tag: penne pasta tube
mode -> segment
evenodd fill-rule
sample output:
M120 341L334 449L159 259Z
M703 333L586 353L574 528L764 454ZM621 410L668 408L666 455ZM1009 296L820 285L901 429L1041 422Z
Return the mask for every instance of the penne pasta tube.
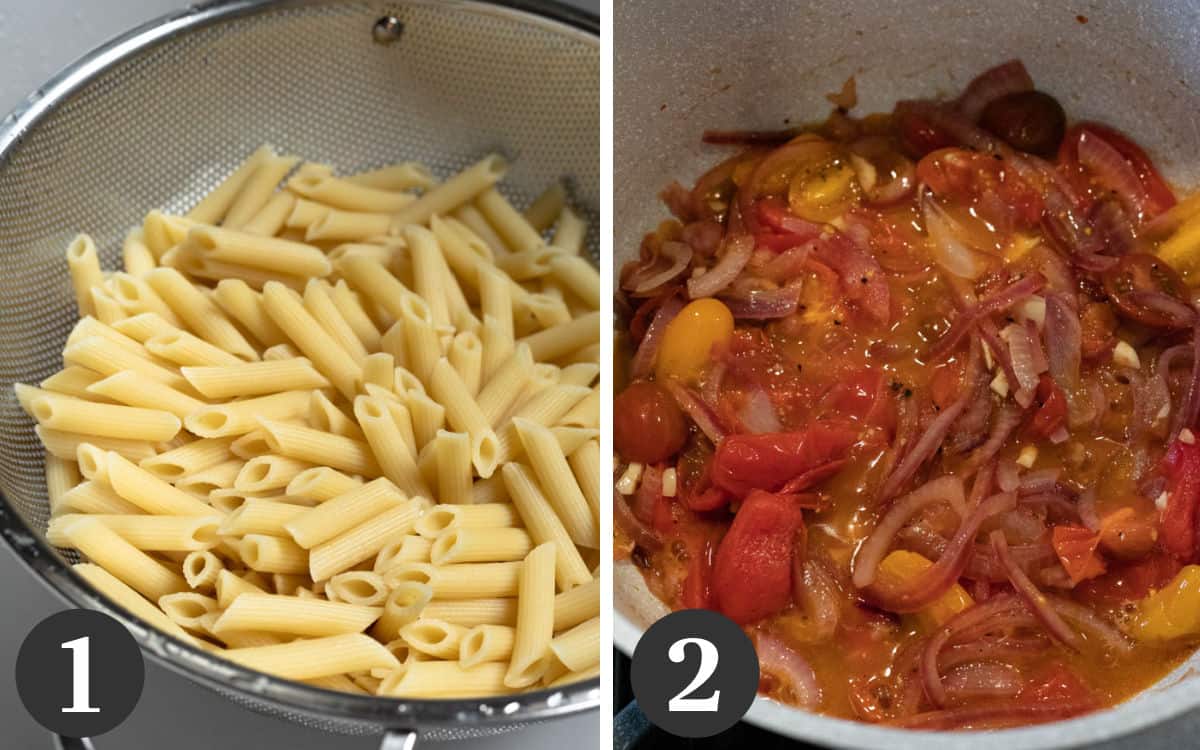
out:
M122 498L114 492L105 484L88 480L81 482L64 493L58 506L54 511L61 514L72 513L97 515L110 514L140 514L142 509Z
M259 492L286 487L299 473L313 467L310 463L288 457L268 454L253 458L243 464L237 474L232 486L237 490L245 492Z
M427 617L439 619L468 627L474 627L487 624L511 626L516 624L517 598L481 598L477 599L429 601L422 612Z
M286 493L289 497L302 498L319 503L337 497L354 489L363 483L359 478L349 476L329 467L321 466L301 472L287 486Z
M142 353L148 356L151 353L144 349L145 342L155 336L180 330L155 313L141 313L116 322L112 328L125 336L138 342L143 345Z
M263 299L268 315L285 333L294 345L304 353L319 371L325 375L346 398L353 399L361 375L361 367L350 358L346 357L344 351L305 308L296 294L282 285L270 282L263 289Z
M302 638L287 643L249 648L233 648L223 652L223 656L245 667L287 679L305 680L370 670L377 668L399 668L400 664L381 643L363 634L353 633L319 638Z
M262 498L247 498L243 504L224 518L220 524L219 533L225 536L242 536L246 534L262 534L281 537L287 535L286 524L311 510L307 506L299 505Z
M577 255L582 253L587 232L587 223L573 210L568 206L563 209L559 217L558 224L553 235L552 245L566 253Z
M600 613L600 582L597 578L590 582L580 585L556 595L554 601L554 629L556 633L566 630L587 620L598 617Z
M400 562L412 561L419 562L428 562L433 542L429 539L413 534L407 534L386 543L376 556L372 569L377 573L382 573Z
M356 526L400 505L408 499L389 479L381 477L324 502L299 514L285 524L286 533L302 547L309 549L349 531Z
M359 297L343 280L339 280L331 289L330 296L342 317L352 329L366 350L370 352L380 351L381 333L365 310Z
M424 227L413 225L404 228L403 235L407 242L412 260L415 292L428 303L433 325L442 327L451 325L443 272L442 252L433 233Z
M316 279L310 279L304 289L302 300L304 307L346 354L361 366L368 353L350 325L342 317L329 292L329 288Z
M415 527L416 532L426 538L436 538L449 528L490 528L518 526L522 520L513 504L507 503L492 503L487 504L453 505L442 504L434 506L425 512Z
M185 629L206 634L212 621L214 621L218 607L215 599L196 592L180 592L161 597L158 601L159 608L173 621Z
M523 344L516 347L506 361L487 382L480 392L477 400L481 411L485 419L490 425L499 426L502 416L509 411L532 376L533 372L533 359L529 348Z
M122 254L123 266L126 272L135 276L140 277L154 268L157 264L156 258L144 242L142 230L138 227L129 231L124 239L122 247Z
M432 494L417 468L412 449L412 441L406 439L384 400L365 396L358 396L355 400L355 415L366 437L367 442L384 476L407 494L427 496Z
M216 304L192 285L182 274L171 268L158 268L147 274L146 279L152 288L167 302L178 317L201 338L221 349L243 359L253 360L258 358L257 353Z
M394 388L395 376L395 365L393 356L385 352L377 352L366 357L363 362L363 384L373 384L389 391Z
M84 367L69 365L39 383L41 389L86 400L110 400L86 390L89 386L104 379L103 375Z
M206 503L171 485L129 461L117 453L111 451L106 453L97 452L89 457L88 461L104 462L102 466L95 466L89 471L101 474L109 485L119 496L143 509L147 513L158 515L214 516L214 509ZM79 454L83 459L83 450Z
M99 263L99 256L94 242L91 237L85 234L79 234L69 243L66 254L68 267L78 309L81 316L93 315L96 311L92 299L91 289L101 286L105 281Z
M216 583L219 576L225 569L219 558L209 550L197 550L189 553L183 560L181 564L182 572L188 586L194 590L212 590Z
M496 183L507 170L507 162L498 155L492 154L439 185L433 186L418 199L399 210L393 217L393 227L399 228L409 224L425 224L435 214L442 214L470 200Z
M510 659L515 639L515 629L511 626L492 624L483 624L472 627L461 639L459 646L459 662L464 668L469 669L477 665L490 662L505 662L505 667Z
M338 208L350 211L390 214L399 211L417 199L412 193L383 190L334 177L330 174L317 174L309 173L293 176L288 183L288 188L297 194L314 201ZM381 229L369 234L387 234L387 225Z
M313 367L310 361L304 358L251 362L219 366L186 366L181 368L182 376L204 397L214 399L255 396L289 391L319 389L330 386L329 381Z
M313 391L311 397L308 417L309 425L315 429L359 440L364 440L365 436L357 423L340 408L335 405L322 391Z
M191 220L202 223L217 224L223 219L239 193L250 177L265 162L274 156L273 150L268 146L261 146L232 173L202 199L185 215Z
M292 419L304 416L308 412L311 395L309 391L291 391L272 395L233 401L222 404L205 407L195 412L184 420L187 430L201 437L214 438L246 434L260 428L258 418L281 420Z
M272 195L266 204L247 222L241 227L241 231L248 234L270 237L277 235L284 227L286 220L293 210L296 198L290 193L281 191Z
M517 418L513 423L529 461L547 498L575 545L599 549L599 528L591 509L573 474L561 447L549 429L530 421Z
M496 188L492 187L479 194L474 203L487 220L488 224L492 226L511 250L517 252L543 246L542 238L538 232L511 204Z
M599 341L600 327L599 312L594 312L525 337L521 341L529 346L535 361L551 361L582 347Z
M174 449L143 460L139 463L140 467L156 477L166 481L172 481L215 465L227 460L230 455L231 440L227 438L205 438L196 440Z
M76 563L71 569L100 593L144 622L165 633L190 643L194 642L191 636L142 594L101 566L93 563Z
M89 393L102 396L125 405L168 412L181 420L206 404L159 381L147 377L134 371L121 371L100 380L87 387Z
M578 485L585 497L594 517L599 518L600 510L599 496L600 486L600 450L598 440L589 440L569 454L568 461L576 479Z
M183 578L161 563L134 547L96 518L81 516L59 528L68 546L81 552L92 562L100 566L143 596L155 602L164 595L187 590L187 585Z
M239 278L221 279L217 284L212 298L227 315L242 326L263 346L268 347L286 343L288 339L267 313L260 293L251 288L246 282Z
M472 204L464 204L453 211L448 220L453 220L455 231L462 240L478 250L480 257L492 263L495 257L505 254L509 251L504 241L480 211Z
M496 528L450 528L440 534L435 540L430 551L430 562L438 566L451 564L481 562L497 562L521 560L532 550L533 544L525 529L500 527Z
M525 688L538 682L549 665L551 654L550 646L553 635L553 601L555 593L555 542L546 542L533 549L520 565L517 619L512 654L505 677L505 685L511 688Z
M482 377L482 344L477 334L468 331L456 334L452 340L447 356L452 366L459 375L472 397L476 396L479 391Z
M382 608L390 592L380 574L370 571L348 571L331 577L326 586L326 595L331 599L358 605Z
M411 162L403 162L348 176L344 179L350 183L380 190L397 191L413 189L425 189L435 185L436 181L428 169L419 163Z
M406 661L390 672L380 685L378 694L382 696L404 698L437 699L476 698L512 692L504 683L506 665L502 663L482 663L468 670L455 661Z
M239 595L248 593L266 594L265 590L246 578L223 569L218 574L214 585L219 605L223 609L228 608Z
M96 336L81 338L67 345L63 352L63 358L65 363L86 368L107 376L123 371L132 371L171 386L186 386L186 381L174 371L149 359L149 352L139 345L145 356L113 344L112 342Z
M435 366L428 384L434 397L445 407L447 422L457 431L468 433L471 437L472 463L477 473L484 478L491 476L497 466L495 451L498 441L490 425L464 383L447 359L441 358Z
M544 245L535 245L526 249L497 258L496 265L497 269L516 281L528 282L530 280L544 277L551 273L550 262L559 252Z
M383 613L373 627L371 632L374 637L382 641L391 641L397 638L402 627L417 619L430 602L432 591L427 585L416 582L402 582L393 587L385 600Z
M255 169L251 171L237 191L222 220L222 225L232 229L240 228L253 219L268 202L282 179L299 161L298 157L277 155L272 151L260 156Z
M400 302L401 322L403 326L405 345L405 365L424 383L428 383L438 359L442 357L443 350L438 332L433 323L432 316L426 303L421 298L410 295Z
M114 273L109 280L113 298L120 306L127 317L150 313L157 315L172 326L182 325L181 321L161 297L141 277L126 273Z
M471 487L473 479L469 434L437 430L434 448L439 498L444 502L450 504L465 504L471 502Z
M79 484L82 478L76 462L69 460L60 459L47 452L44 458L47 494L51 516L59 515L64 504L63 498L73 487Z
M145 551L180 551L187 552L212 548L218 541L217 531L220 519L215 513L211 516L154 516L127 514L86 516L98 520L135 548ZM64 514L51 519L46 532L47 541L58 547L70 547L70 541L64 530L77 520L86 517L79 514Z
M502 473L505 484L530 536L536 545L554 541L557 557L555 576L560 590L567 591L573 587L589 583L593 577L566 530L528 468L522 464L510 463L503 466Z
M550 649L560 662L573 672L581 672L598 664L600 660L600 618L596 616L554 637L550 642Z
M338 536L311 549L309 573L314 581L324 581L337 574L345 571L375 556L389 540L407 534L423 510L423 503L416 498L384 512L360 524Z
M598 428L599 422L600 389L596 385L588 395L579 401L557 420L558 424L567 427Z
M556 254L549 259L550 273L555 279L577 296L592 309L599 309L600 303L600 280L598 270L581 257L560 254Z
M178 417L166 411L128 406L103 404L76 399L56 394L44 393L33 398L31 405L32 416L46 429L130 440L159 442L172 439L179 431L181 423Z
M206 366L230 366L244 362L222 349L187 332L179 330L167 332L156 334L145 342L146 349L156 355L177 365Z
M215 635L230 631L263 631L315 637L364 632L382 613L382 607L368 607L340 602L300 598L273 594L243 593L235 598L223 612L212 628Z
M553 226L566 204L566 191L561 182L556 181L547 187L527 208L523 214L524 218L536 232L541 233Z
M384 573L385 583L394 586L404 582L424 583L430 586L434 599L468 599L516 596L522 562L473 563L437 566L428 563L406 562L395 566Z
M309 553L289 539L266 535L248 534L241 539L238 549L242 562L252 570L264 573L301 574L308 572L309 562Z
M375 477L382 473L368 443L302 426L260 417L258 421L267 434L268 445L279 455L360 475Z

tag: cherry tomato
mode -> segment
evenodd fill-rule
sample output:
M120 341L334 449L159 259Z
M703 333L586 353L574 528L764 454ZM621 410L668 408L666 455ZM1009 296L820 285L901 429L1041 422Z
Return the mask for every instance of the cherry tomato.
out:
M1156 521L1144 516L1139 516L1133 508L1125 507L1101 519L1100 547L1105 553L1117 558L1127 560L1136 560L1146 556L1155 548L1158 538L1158 529Z
M1026 91L1009 94L998 98L989 103L981 115L980 125L1017 149L1042 156L1052 156L1058 148L1064 135L1066 119L1062 106L1053 96L1039 91Z
M614 444L618 453L627 461L645 463L657 463L673 455L683 446L688 434L687 425L681 410L667 391L652 381L636 381L614 399Z
M1097 548L1100 542L1101 534L1082 526L1074 525L1055 525L1051 533L1052 544L1062 566L1073 584L1077 584L1086 579L1098 577L1107 571L1104 561L1097 553Z
M1132 167L1138 176L1144 191L1144 204L1146 211L1146 219L1152 218L1176 204L1176 199L1172 191L1155 167L1146 153L1133 141L1115 129L1093 122L1084 122L1069 129L1063 139L1058 152L1058 162L1072 172L1077 172L1079 168L1077 149L1080 135L1085 134L1102 139L1119 152Z
M1094 605L1111 606L1144 598L1150 591L1159 589L1173 578L1183 565L1172 555L1160 549L1154 549L1147 557L1135 562L1118 561L1110 565L1108 574L1083 582L1073 591L1082 602Z
M1169 481L1167 504L1161 516L1161 541L1163 548L1184 563L1194 561L1196 548L1195 541L1197 505L1200 501L1200 443L1189 444L1176 440L1170 447L1163 460L1163 467Z
M1040 219L1045 205L1039 189L1018 176L1004 161L991 155L959 148L945 148L928 154L916 165L917 182L926 186L937 196L951 201L972 202L986 196L999 197L998 204L1023 226L1034 226ZM1009 217L984 216L995 223ZM994 206L997 201L988 201Z
M1115 338L1114 334L1117 327L1116 317L1109 305L1103 302L1093 302L1085 305L1080 313L1082 355L1086 358L1095 358L1107 353L1115 344Z
M1035 395L1035 400L1039 407L1030 420L1029 429L1030 434L1037 438L1047 439L1065 425L1068 408L1065 394L1062 390L1048 374L1042 374Z
M712 574L712 595L719 610L739 624L747 624L779 612L791 601L792 584L791 580L796 537L803 524L802 510L790 497L755 490L747 496L717 551Z
M956 141L952 136L934 125L923 116L913 113L905 112L897 116L897 125L902 145L909 154L918 159L933 151L954 145Z
M1169 311L1149 306L1144 297L1151 295L1162 295L1187 307L1188 289L1181 277L1168 263L1152 255L1140 253L1132 253L1122 257L1114 267L1104 273L1103 286L1109 298L1124 316L1136 322L1155 328L1187 328L1193 323L1191 319L1173 315Z
M717 447L711 470L713 484L729 493L740 497L756 489L777 491L786 486L790 492L800 492L836 472L842 465L850 448L857 439L857 430L818 422L799 432L726 436Z
M823 396L816 413L821 417L849 419L869 426L881 428L890 434L895 429L896 413L894 400L887 395L884 375L881 370L866 369L844 375Z
M941 409L946 408L959 399L961 393L965 368L965 360L959 358L935 368L930 379L931 396L935 405Z

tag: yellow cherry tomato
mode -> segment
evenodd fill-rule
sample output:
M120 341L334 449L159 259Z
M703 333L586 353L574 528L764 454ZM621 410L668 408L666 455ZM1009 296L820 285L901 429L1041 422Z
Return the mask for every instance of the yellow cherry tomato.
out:
M833 157L797 170L789 184L788 200L791 211L802 218L816 222L829 222L840 216L854 204L858 197L859 187L854 169L848 161L838 156Z
M1162 641L1200 634L1200 565L1189 565L1182 568L1172 581L1159 590L1152 592L1139 602L1137 615L1125 628L1129 634L1142 641Z
M960 584L956 583L936 600L917 612L904 616L904 619L921 632L932 632L958 613L969 607L974 603L972 598ZM888 554L882 561L877 572L877 581L885 587L891 587L905 585L922 575L933 563L919 553L903 550L897 550Z
M702 298L689 303L680 312L667 326L658 352L656 364L656 377L660 380L675 378L686 383L694 383L710 360L712 350L715 345L729 341L734 331L734 316L723 303L714 298Z

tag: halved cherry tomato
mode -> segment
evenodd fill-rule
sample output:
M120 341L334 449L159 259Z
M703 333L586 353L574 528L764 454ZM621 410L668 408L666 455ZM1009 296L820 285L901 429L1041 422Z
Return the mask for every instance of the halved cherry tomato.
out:
M1100 547L1107 554L1120 559L1135 560L1146 556L1156 547L1158 536L1158 527L1156 520L1139 514L1132 507L1123 507L1101 519L1100 540Z
M1183 565L1172 555L1161 549L1157 549L1137 562L1117 561L1110 565L1107 573L1102 576L1085 581L1073 590L1075 594L1084 603L1109 607L1142 599L1152 590L1159 589L1173 578Z
M1196 556L1196 523L1197 505L1200 501L1200 443L1185 443L1177 439L1170 447L1163 459L1163 469L1169 481L1167 503L1161 518L1161 545L1183 563L1193 562Z
M815 413L821 418L848 419L873 427L877 427L891 434L895 427L896 419L895 401L887 395L884 374L881 370L866 369L844 375L822 397Z
M736 497L742 497L755 490L777 491L787 486L789 491L799 492L830 476L841 468L851 447L857 439L857 431L847 427L817 422L800 432L728 435L717 447L711 470L713 484Z
M1166 262L1152 255L1141 253L1132 253L1121 257L1115 266L1103 274L1103 287L1109 298L1124 316L1138 323L1157 328L1185 328L1192 324L1191 319L1171 315L1169 311L1147 305L1144 298L1148 295L1163 295L1187 307L1188 288L1177 272Z
M762 491L752 491L746 498L717 550L712 577L712 594L718 609L739 624L747 624L776 613L786 607L791 600L792 592L791 580L796 537L803 524L802 510L790 497Z
M673 455L683 446L688 434L687 426L681 410L664 388L650 381L635 381L614 399L613 435L615 449L625 460L643 463L657 463Z
M1138 176L1144 192L1143 203L1147 220L1172 207L1177 202L1173 192L1159 173L1146 153L1133 141L1113 128L1093 122L1084 122L1074 126L1067 131L1058 152L1058 162L1073 174L1079 170L1078 147L1080 136L1084 134L1101 139L1114 148L1131 165Z
M1065 394L1062 390L1048 374L1042 374L1035 395L1035 401L1039 406L1031 418L1028 429L1031 435L1040 439L1047 439L1065 425L1068 411L1068 406Z
M1015 217L1020 226L1033 226L1041 219L1044 204L1041 192L1016 174L1004 161L991 155L959 148L944 148L926 155L916 166L918 184L924 184L939 198L964 201L976 201L985 196L999 197L998 205ZM984 216L994 222L1007 218L999 216ZM997 205L993 200L989 205Z
M1051 533L1052 545L1059 560L1073 584L1077 584L1084 580L1097 577L1106 573L1106 564L1096 551L1102 534L1078 525L1055 525Z
M904 112L897 115L897 126L901 142L905 149L909 154L918 159L933 151L954 145L956 141L953 137L936 126L923 116L909 112Z

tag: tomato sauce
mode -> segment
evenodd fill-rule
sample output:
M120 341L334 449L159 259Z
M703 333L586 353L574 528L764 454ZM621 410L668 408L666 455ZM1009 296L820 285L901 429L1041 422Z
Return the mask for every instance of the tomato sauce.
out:
M717 133L710 142L746 146L688 189L676 184L662 194L674 217L645 237L639 259L622 270L619 307L637 321L625 341L615 412L617 480L640 473L641 489L619 480L615 550L639 566L652 592L673 608L709 607L735 618L761 647L767 638L801 656L803 665L763 662L760 690L773 698L834 716L920 728L993 728L1065 718L1122 701L1159 680L1200 645L1200 595L1179 582L1200 559L1200 442L1200 362L1193 362L1197 326L1193 286L1200 278L1200 201L1179 201L1136 142L1106 125L1067 122L1056 100L1037 90L1018 61L985 72L955 101L900 102L892 113L855 119L842 112L801 133Z

